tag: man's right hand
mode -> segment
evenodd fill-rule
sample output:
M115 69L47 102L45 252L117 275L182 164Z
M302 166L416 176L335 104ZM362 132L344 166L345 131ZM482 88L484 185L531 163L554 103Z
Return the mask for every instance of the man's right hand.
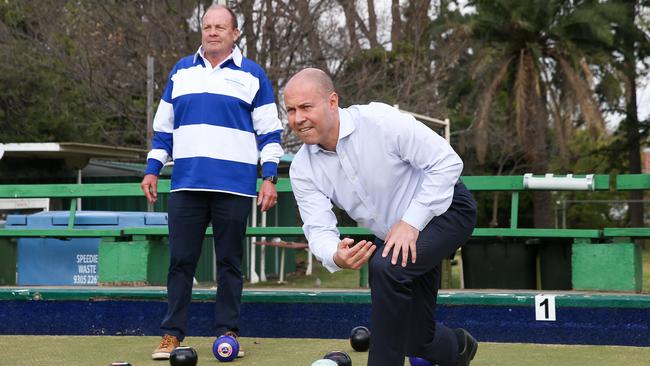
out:
M339 242L337 250L333 257L334 262L341 268L354 269L359 269L367 262L376 248L376 245L369 241L363 240L354 245L354 240L349 238L345 238Z
M145 195L147 199L150 203L155 203L157 199L157 191L158 175L148 174L144 176L141 184L141 188Z

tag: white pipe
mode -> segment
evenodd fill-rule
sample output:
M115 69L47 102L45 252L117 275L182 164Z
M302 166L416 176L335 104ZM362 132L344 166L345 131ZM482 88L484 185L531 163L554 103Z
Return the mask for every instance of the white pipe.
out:
M266 272L266 246L261 244L260 249L260 281L264 282L267 280L265 270ZM261 227L266 227L267 212L263 211L261 215ZM264 235L262 238L261 236L261 241L266 241L266 237Z
M81 168L77 170L77 184L82 184L82 170ZM82 200L79 196L79 198L77 198L77 211L82 211Z
M538 190L595 190L594 177L593 173L585 176L587 177L580 178L576 178L571 174L556 177L552 174L547 174L543 177L534 177L532 173L525 173L523 179L523 185L525 189Z
M257 241L255 237L250 237L250 278L251 284L259 283L260 279L255 269L256 265L256 247L254 243ZM251 227L257 227L257 213L256 198L252 198L252 202L251 223Z

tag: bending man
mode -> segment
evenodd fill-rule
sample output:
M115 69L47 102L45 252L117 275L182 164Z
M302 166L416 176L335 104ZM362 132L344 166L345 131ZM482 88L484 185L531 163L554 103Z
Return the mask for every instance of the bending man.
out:
M284 98L290 126L304 143L292 162L290 172L291 182L303 222L303 228L311 250L330 272L345 268L358 269L368 261L372 306L371 324L372 333L368 366L395 366L404 364L405 356L418 356L441 366L470 364L479 345L464 329L450 329L435 321L436 298L440 280L440 262L456 251L470 236L476 222L476 208L474 198L459 180L463 164L448 142L412 117L384 104L374 103L341 109L331 79L320 69L305 69L294 76L287 84ZM356 243L350 238L340 238L331 203L342 209L361 225L370 229L376 237L373 242L363 240Z

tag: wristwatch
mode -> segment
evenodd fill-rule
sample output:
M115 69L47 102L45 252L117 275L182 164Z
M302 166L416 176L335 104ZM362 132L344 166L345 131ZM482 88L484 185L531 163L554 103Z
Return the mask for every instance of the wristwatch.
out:
M262 180L269 181L274 184L277 184L278 178L278 176L267 176L262 178L264 179Z

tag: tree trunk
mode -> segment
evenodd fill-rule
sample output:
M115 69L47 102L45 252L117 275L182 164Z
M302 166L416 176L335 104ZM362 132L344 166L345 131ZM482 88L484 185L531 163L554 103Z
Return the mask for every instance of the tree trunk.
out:
M417 48L428 48L429 38L429 34L428 30L431 20L428 13L432 2L428 0L411 0L408 5L405 11L405 24L409 24L403 31L405 39Z
M301 33L306 37L312 61L316 67L328 73L329 73L326 61L321 47L320 42L316 20L309 11L309 4L307 0L298 0L297 4L300 22Z
M377 16L375 10L374 4L374 0L367 0L368 14L368 33L367 37L369 41L372 48L379 47L379 44L377 34Z
M361 47L356 33L357 29L357 21L358 15L355 6L355 2L351 1L338 0L344 11L345 16L346 26L348 33L350 45L353 54L357 54Z
M548 148L546 139L548 123L548 110L546 109L545 98L546 94L536 69L533 57L527 54L524 57L523 65L519 67L524 67L528 85L531 88L525 96L526 104L525 108L531 108L526 114L530 120L527 125L524 132L526 141L529 145L527 152L527 159L532 169L534 174L544 174L548 172ZM533 222L535 228L553 228L553 215L551 197L551 193L547 191L535 191L533 194Z
M257 55L256 38L254 34L253 9L253 0L241 0L240 10L244 18L243 29L243 36L245 37L246 53L246 57L254 61L257 61Z
M397 45L402 39L402 35L401 24L402 26L399 0L391 0L391 11L392 19L391 32L391 36L392 50L395 50Z
M641 155L639 125L637 105L636 82L637 75L634 39L631 37L624 37L623 44L623 71L627 79L626 88L626 117L623 122L628 159L628 170L630 174L637 174L641 173ZM643 220L644 208L642 202L631 202L629 208L630 226L635 227L643 227L644 223ZM624 3L626 4L626 16L629 27L635 27L634 23L636 14L636 1L629 1ZM639 190L631 190L628 198L634 201L639 201L643 200L643 191Z

